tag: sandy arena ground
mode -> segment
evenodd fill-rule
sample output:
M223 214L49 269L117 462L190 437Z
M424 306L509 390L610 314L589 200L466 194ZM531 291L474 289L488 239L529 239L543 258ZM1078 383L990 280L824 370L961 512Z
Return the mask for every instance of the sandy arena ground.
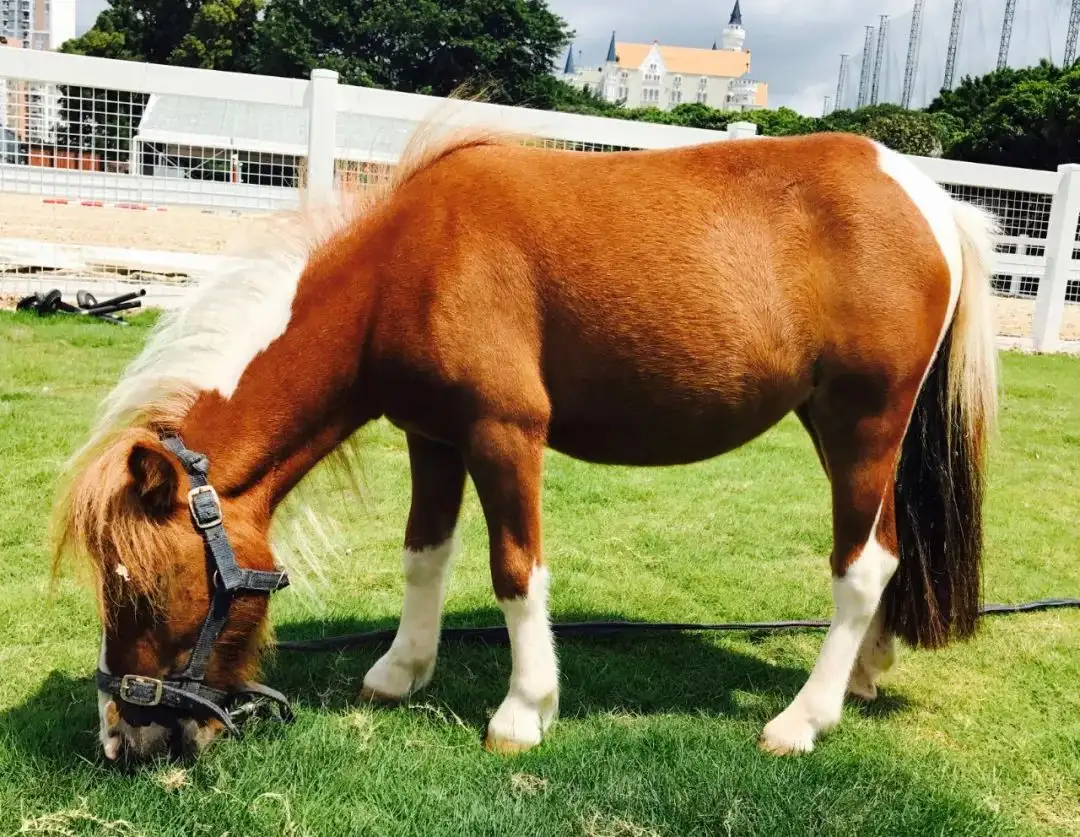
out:
M225 252L246 230L259 225L266 213L233 214L228 210L208 210L170 205L166 211L120 209L104 207L89 207L78 204L45 204L40 196L2 193L0 197L0 236L61 243L212 254Z
M69 244L99 245L152 250L169 250L193 253L225 253L266 231L266 224L273 217L266 213L231 213L226 210L208 212L197 208L170 206L166 211L117 209L100 207L87 207L77 204L44 204L40 196L6 194L0 194L0 237L21 238ZM1030 336L1035 304L1032 300L996 298L995 302L999 335L1013 337ZM1080 305L1066 305L1061 336L1067 340L1080 340ZM8 299L0 299L0 305L9 309L14 303Z

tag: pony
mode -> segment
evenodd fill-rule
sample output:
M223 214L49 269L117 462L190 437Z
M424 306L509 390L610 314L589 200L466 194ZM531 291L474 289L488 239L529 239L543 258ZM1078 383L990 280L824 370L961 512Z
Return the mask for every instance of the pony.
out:
M833 614L818 657L799 693L760 731L759 747L777 755L806 752L839 721L846 696L872 701L899 639L913 648L936 649L974 636L980 603L986 461L998 404L997 361L989 282L996 219L976 206L956 201L903 156L867 138L844 134L728 140L670 149L601 153L553 150L514 136L474 132L411 148L385 189L335 215L309 236L283 237L258 260L204 285L187 307L166 316L104 403L92 436L72 460L69 483L57 498L55 561L77 553L92 567L102 626L100 670L154 686L190 661L218 581L189 506L185 463L161 439L170 434L205 457L238 566L266 574L276 569L270 526L322 463L358 463L357 430L382 418L406 435L412 491L403 545L404 597L395 639L365 675L360 695L369 700L399 702L431 682L439 649L444 593L466 480L472 479L486 520L492 587L506 622L512 658L508 692L488 722L483 745L505 754L541 745L558 715L560 678L548 611L549 569L543 558L541 511L542 460L547 448L596 465L669 466L700 461L739 448L794 412L812 440L831 490ZM145 758L176 742L198 753L222 731L215 718L186 718L174 725L139 716L139 706L100 691L100 738L107 757ZM204 683L226 694L254 676L269 635L266 591L239 592L208 655Z

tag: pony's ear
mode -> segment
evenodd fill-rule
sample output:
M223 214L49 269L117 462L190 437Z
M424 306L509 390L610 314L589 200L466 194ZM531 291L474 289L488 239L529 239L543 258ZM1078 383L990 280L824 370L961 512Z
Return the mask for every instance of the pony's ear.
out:
M179 474L171 458L162 449L137 441L132 447L128 457L128 469L133 482L133 488L141 504L150 516L166 516L172 511L174 500L179 482Z

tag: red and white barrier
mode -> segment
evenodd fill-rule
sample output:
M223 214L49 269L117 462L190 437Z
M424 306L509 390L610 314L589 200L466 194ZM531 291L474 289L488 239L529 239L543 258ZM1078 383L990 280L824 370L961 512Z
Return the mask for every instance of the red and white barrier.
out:
M95 200L76 200L58 197L43 198L42 202L46 204L63 205L77 205L94 208L108 208L163 212L169 209L165 206L154 206L138 203Z

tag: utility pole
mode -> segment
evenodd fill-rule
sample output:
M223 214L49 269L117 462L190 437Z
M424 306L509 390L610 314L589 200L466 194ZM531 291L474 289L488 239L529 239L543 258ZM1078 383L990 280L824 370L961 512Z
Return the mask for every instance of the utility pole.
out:
M912 17L901 102L902 108L909 109L913 91L914 83L917 72L917 65L921 40L921 27L924 4L924 0L916 0L912 13Z
M882 67L884 59L885 47L888 29L888 15L881 15L878 31L877 48L874 63L874 70L871 91L870 104L875 106L878 102Z
M870 82L872 70L873 50L875 30L874 26L866 26L864 45L860 77L860 83L857 103L857 107L861 108L867 103L870 87Z
M1080 0L1072 0L1070 16L1067 32L1067 36L1063 63L1063 67L1067 68L1075 61L1076 55L1078 32L1080 32Z
M1002 69L1007 66L1007 62L1016 7L1016 0L1006 0L1006 4L999 48L999 52L997 62L997 69Z
M954 0L952 19L943 84L943 89L951 90L953 85L956 62L964 4L964 0Z
M841 54L841 59L835 101L835 108L839 110L842 106L843 97L847 79L850 54ZM1080 0L1076 0L1079 4Z

